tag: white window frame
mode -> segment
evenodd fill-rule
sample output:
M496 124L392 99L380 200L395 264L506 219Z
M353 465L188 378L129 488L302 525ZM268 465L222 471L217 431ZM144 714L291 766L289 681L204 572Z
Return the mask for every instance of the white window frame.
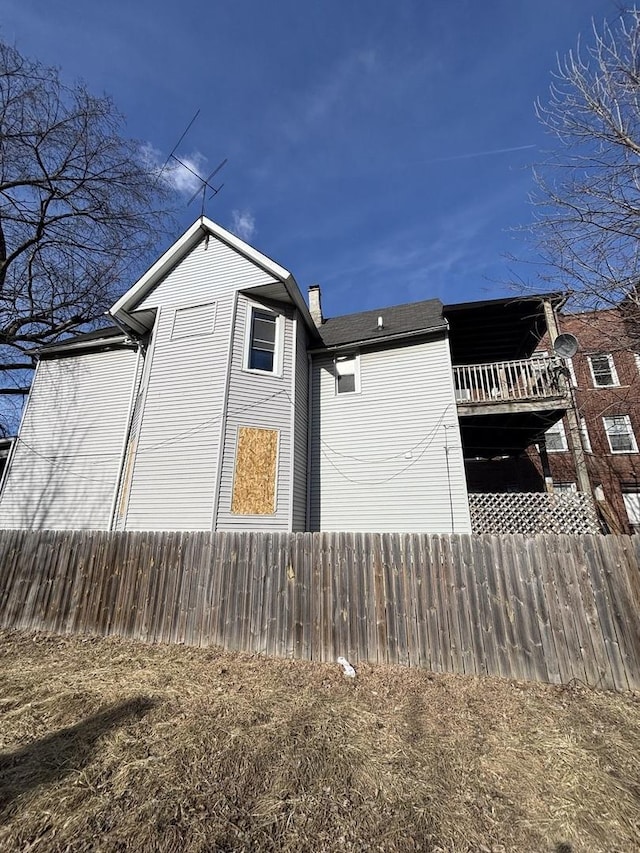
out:
M334 358L334 392L336 397L348 397L354 394L361 394L360 363L360 353L348 353L350 354L338 355ZM341 362L351 361L352 359L354 363L354 390L339 392L338 387L338 363Z
M545 432L545 438L550 433L556 433L560 436L562 447L558 448L551 448L547 442L546 443L547 453L553 453L568 452L568 443L563 421L559 420Z
M604 416L602 419L605 432L609 445L611 454L626 454L638 452L638 447L631 423L629 415L620 415L616 416ZM612 434L622 434L613 432L615 421L624 421L627 430L627 434L630 438L632 447L629 449L614 449L612 445L611 438Z
M619 386L619 381L613 357L610 353L594 353L587 357L594 388L607 388ZM601 384L597 382L593 366L592 360L594 357L603 358L607 358L612 380L612 384Z
M581 417L580 420L580 432L583 444L583 448L585 452L592 453L592 447L586 419L587 418Z
M245 324L243 365L243 371L257 375L282 377L283 371L284 316L273 310L257 303L248 302ZM276 322L276 331L273 366L273 370L265 370L250 367L251 339L254 311L272 315Z

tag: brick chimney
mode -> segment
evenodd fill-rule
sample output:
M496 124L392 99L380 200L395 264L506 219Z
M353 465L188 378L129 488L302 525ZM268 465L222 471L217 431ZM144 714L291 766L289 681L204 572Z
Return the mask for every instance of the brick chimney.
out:
M321 291L319 285L311 285L308 290L308 298L310 314L316 326L318 327L322 325L323 321L321 302Z

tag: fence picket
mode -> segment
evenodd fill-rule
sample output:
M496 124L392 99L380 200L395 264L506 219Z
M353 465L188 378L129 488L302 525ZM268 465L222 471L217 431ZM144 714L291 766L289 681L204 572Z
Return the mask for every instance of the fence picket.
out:
M636 616L640 610L640 540L621 536L515 535L504 536L350 533L128 532L0 531L0 628L129 636L149 641L182 642L192 645L216 644L245 651L329 661L343 654L352 660L429 666L432 670L564 682L577 678L599 688L640 689L640 633Z

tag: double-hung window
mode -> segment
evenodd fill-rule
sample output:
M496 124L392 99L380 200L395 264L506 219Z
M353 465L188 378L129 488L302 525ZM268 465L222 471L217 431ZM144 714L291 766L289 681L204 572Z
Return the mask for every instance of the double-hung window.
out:
M359 393L360 389L359 355L349 355L347 356L338 356L335 360L335 368L336 394Z
M614 453L633 453L638 451L636 440L634 435L629 416L627 415L617 416L603 417L604 426L611 452Z
M566 435L564 428L563 422L560 420L547 430L545 434L547 452L558 452L567 451L568 447Z
M608 387L620 385L618 379L613 358L611 354L595 354L588 357L590 367L594 385L596 387Z
M246 368L250 370L274 374L279 372L279 329L280 319L278 315L271 311L253 306L250 310L250 317L248 327L248 343L246 357Z

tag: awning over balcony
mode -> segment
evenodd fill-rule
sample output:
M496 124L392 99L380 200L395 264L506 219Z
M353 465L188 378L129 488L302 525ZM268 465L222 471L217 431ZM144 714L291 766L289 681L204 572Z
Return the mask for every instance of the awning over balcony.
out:
M558 293L546 293L533 296L444 305L444 314L450 326L449 336L453 365L505 361L530 357L546 331L544 302L548 300L556 311L563 305L566 297Z

